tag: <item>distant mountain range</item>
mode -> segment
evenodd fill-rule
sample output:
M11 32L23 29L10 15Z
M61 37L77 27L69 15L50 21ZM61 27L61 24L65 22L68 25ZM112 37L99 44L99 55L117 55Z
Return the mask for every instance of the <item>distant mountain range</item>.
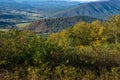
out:
M72 9L69 9L65 11L61 12L57 13L59 14L54 15L54 17L62 17L77 16L82 15L82 16L86 15L84 16L89 16L102 19L105 19L113 15L120 14L120 0L111 0L107 1L103 1L97 2L85 3Z
M0 0L0 11L2 11L6 13L8 13L8 11L16 10L20 11L18 10L24 10L28 8L32 8L30 5L26 4L22 4L17 2L13 0Z
M71 2L67 0L66 1L60 0L19 0L21 1L15 0L0 0L0 3L2 3L0 7L0 9L4 8L10 10L15 10L13 9L22 10L20 9L24 10L25 8L25 10L29 9L36 11L34 10L39 11L36 13L42 14L40 15L47 16L49 18L57 18L64 17L81 16L88 16L101 19L105 19L113 15L119 14L120 12L120 0L113 0L103 1L105 0L94 2L85 3L75 2Z
M81 3L78 2L74 2L60 1L51 1L53 0L49 1L44 0L46 1L42 0L44 1L37 0L39 1L35 0L37 1L30 0L32 1L26 1L28 0L24 1L23 0L22 4L29 5L33 7L39 11L44 15L48 17L53 15L53 14L57 13L61 11L65 11L71 8L75 7L79 4Z
M60 11L66 11L66 10L74 7L79 4L81 3L77 2L73 2L65 1L61 1L57 0L59 1L51 0L0 0L0 12L2 10L13 11L11 10L16 10L21 11L21 10L25 11L29 9L29 10L33 11L33 10L37 12L38 14L42 14L43 16L47 16L48 17L53 15L54 14L59 12Z

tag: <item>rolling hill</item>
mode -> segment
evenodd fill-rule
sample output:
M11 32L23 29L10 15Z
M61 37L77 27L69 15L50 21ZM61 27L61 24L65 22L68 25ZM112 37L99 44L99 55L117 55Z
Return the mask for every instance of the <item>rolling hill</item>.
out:
M8 22L0 21L0 29L13 29L14 28L15 29L16 25L15 27L15 23L11 22Z
M111 0L107 1L103 1L95 2L85 3L72 9L66 10L68 11L61 12L53 16L56 17L62 17L77 16L81 15L84 16L82 15L94 17L96 18L105 19L109 17L110 16L115 15L120 13L120 0Z
M49 19L45 19L36 21L27 26L25 29L30 30L37 33L44 33L57 32L62 30L70 26L72 26L78 22L81 21L91 22L95 20L96 20L96 18L92 18L87 16L77 16L73 17L63 18Z
M25 19L25 16L23 15L19 15L7 14L0 14L0 19Z

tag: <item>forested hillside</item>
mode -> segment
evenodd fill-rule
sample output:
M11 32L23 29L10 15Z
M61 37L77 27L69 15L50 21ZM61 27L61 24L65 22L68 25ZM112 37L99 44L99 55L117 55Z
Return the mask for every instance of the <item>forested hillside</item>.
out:
M56 17L62 17L77 16L81 15L84 16L88 16L97 18L101 19L105 19L110 17L111 16L118 14L120 14L120 0L101 0L97 2L95 2L85 3L76 7L72 9L69 9L65 11L59 13L53 16Z
M29 31L22 31L14 30L5 32L3 31L0 32L0 80L119 80L120 78L120 22L120 15L116 15L118 16L114 16L107 20L103 22L98 21L94 21L90 23L83 22L79 22L73 26L59 32L47 35L43 34L44 35L35 34Z
M39 20L32 23L26 27L24 28L26 29L34 32L41 33L46 33L57 32L67 28L67 27L71 27L75 24L80 21L91 22L98 19L94 18L92 18L88 16L76 16L74 17L67 17L63 18L65 17L62 18L48 19Z

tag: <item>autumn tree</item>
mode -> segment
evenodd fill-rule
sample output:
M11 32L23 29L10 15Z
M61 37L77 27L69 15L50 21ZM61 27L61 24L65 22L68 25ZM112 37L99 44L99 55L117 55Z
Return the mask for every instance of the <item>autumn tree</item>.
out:
M73 27L74 35L75 33L75 39L74 37L75 41L74 39L75 43L75 44L80 45L100 45L101 42L105 40L105 37L103 36L104 28L100 23L99 21L95 21L90 24L84 22L80 22Z
M107 22L106 23L107 27L106 25L107 29L105 30L109 30L107 32L109 38L107 39L112 40L110 42L114 41L115 45L116 44L119 42L120 42L119 38L120 40L120 15L116 15L118 16L113 16L107 20L109 21Z
M70 37L72 33L72 29L70 28L67 29L57 33L55 33L49 36L49 40L52 42L56 43L60 46L66 47L71 45L72 43L72 38L70 38Z

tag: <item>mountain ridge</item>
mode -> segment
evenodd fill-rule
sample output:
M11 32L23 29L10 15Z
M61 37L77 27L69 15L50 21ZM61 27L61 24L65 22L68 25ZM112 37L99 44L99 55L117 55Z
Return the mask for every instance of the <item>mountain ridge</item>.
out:
M120 7L119 3L120 5L120 0L112 0L108 1L104 1L94 2L86 3L72 9L59 13L53 16L56 17L66 17L73 16L77 16L81 15L82 16L89 16L102 19L105 19L113 15L115 15L120 13Z

